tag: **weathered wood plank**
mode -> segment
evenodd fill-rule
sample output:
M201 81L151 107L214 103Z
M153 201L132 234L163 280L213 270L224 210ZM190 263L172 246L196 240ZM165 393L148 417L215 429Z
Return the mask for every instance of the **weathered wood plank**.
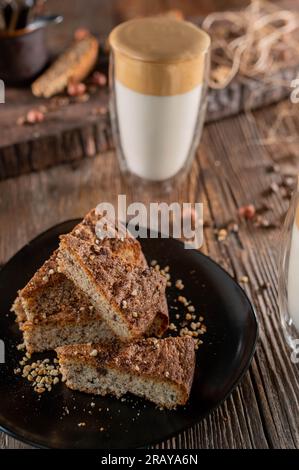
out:
M252 223L239 219L237 212L239 206L252 202L258 207L266 198L261 196L271 182L280 180L280 173L269 173L266 168L275 161L279 161L283 172L285 164L279 160L294 151L293 141L266 147L260 143L261 134L266 121L270 125L277 114L277 106L256 112L257 124L252 121L251 116L243 114L232 119L211 124L205 127L201 148L186 182L165 197L165 201L202 201L205 206L205 220L210 223L205 229L205 243L202 249L238 279L245 275L249 276L249 283L244 286L255 306L260 324L260 338L255 358L250 369L237 389L220 408L216 410L200 424L168 441L155 447L160 448L299 448L298 422L299 418L298 388L299 384L299 369L290 362L290 353L284 341L279 323L277 301L277 238L279 230L264 230L253 227ZM0 263L4 263L22 245L42 231L63 220L83 215L88 209L102 200L115 202L117 194L127 194L128 202L137 199L148 203L152 197L145 191L142 195L137 189L130 187L121 179L114 153L106 152L97 157L77 161L75 166L67 164L0 182L0 222L1 226L0 253ZM274 220L280 220L289 203L276 192L266 197L272 208L268 215ZM239 233L229 235L226 241L219 242L214 231L233 218L239 223ZM5 447L20 446L15 440L2 437L1 445ZM286 128L299 128L299 118L292 117Z

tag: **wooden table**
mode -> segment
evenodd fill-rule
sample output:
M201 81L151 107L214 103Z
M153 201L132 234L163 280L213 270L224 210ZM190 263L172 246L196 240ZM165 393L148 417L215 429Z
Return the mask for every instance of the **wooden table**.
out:
M281 104L258 111L254 116L244 114L205 126L202 142L188 178L180 188L176 188L163 199L167 202L204 202L205 240L202 250L219 263L238 280L246 276L250 279L243 286L255 306L260 326L260 337L252 365L239 386L223 404L199 424L168 441L160 444L156 448L299 448L299 367L291 363L289 350L284 341L279 321L277 299L277 260L281 222L289 203L280 191L267 191L271 183L280 182L282 173L296 172L296 152L297 138L289 138L290 133L296 136L299 128L299 117L295 105L285 104L292 115L278 125L278 132L284 137L276 142L269 130L281 109ZM129 187L120 176L117 162L113 151L104 151L96 156L26 174L0 182L0 264L4 264L15 252L36 235L59 222L81 216L100 201L115 202L118 194L127 194L128 202L136 200L148 203L154 199L151 194L138 192L138 188ZM252 202L259 208L266 203L270 210L266 215L276 228L265 229L254 227L253 223L239 218L238 207ZM218 241L217 230L233 220L239 224L239 233L230 234L225 241ZM29 447L1 433L0 448L20 448ZM273 163L279 163L279 169L271 170Z
M280 173L269 173L269 166L276 162L288 172L293 165L295 141L265 146L260 143L257 129L274 120L278 111L277 106L257 112L255 124L251 117L244 114L205 127L202 143L188 178L180 189L174 189L165 200L187 202L203 201L205 210L204 217L209 226L205 230L205 242L203 250L238 279L245 275L249 277L249 282L244 287L255 306L260 326L260 337L255 357L249 370L241 384L223 404L200 424L159 446L163 448L299 448L299 368L290 362L290 352L285 344L279 322L277 300L277 255L279 230L253 228L252 223L239 220L240 229L238 235L230 235L226 241L219 242L215 230L231 219L237 220L237 210L240 205L252 202L259 206L264 192L272 182L280 180ZM75 166L64 165L0 182L0 260L2 264L23 245L42 231L64 220L81 216L100 201L116 202L117 194L128 194L128 201L140 200L140 194L121 180L116 159L113 151L77 162ZM277 193L273 193L265 198L272 209L270 220L279 222L289 203ZM0 437L2 448L27 447L2 433ZM284 126L286 135L289 127L299 128L299 119L291 118ZM144 202L150 202L150 195L146 193L143 197Z

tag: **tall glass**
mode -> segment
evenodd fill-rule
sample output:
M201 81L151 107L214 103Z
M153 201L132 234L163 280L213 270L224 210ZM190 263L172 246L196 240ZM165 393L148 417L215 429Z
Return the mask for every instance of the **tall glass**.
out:
M293 194L287 214L283 229L281 244L281 250L279 266L279 303L281 322L284 334L287 341L291 348L299 350L299 192L298 187Z
M175 181L185 175L190 167L200 140L205 116L207 100L207 87L210 59L210 38L206 33L188 22L158 18L149 18L129 21L117 27L110 35L111 54L110 61L110 110L114 140L121 169L133 182L154 183L167 189L171 187Z

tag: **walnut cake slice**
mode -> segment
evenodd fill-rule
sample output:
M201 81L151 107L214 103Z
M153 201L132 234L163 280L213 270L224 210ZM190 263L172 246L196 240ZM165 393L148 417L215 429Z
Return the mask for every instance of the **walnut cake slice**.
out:
M142 251L140 244L122 224L115 224L106 216L96 211L96 209L92 209L77 226L76 225L70 234L77 238L97 245L109 247L114 255L121 257L125 261L132 264L147 267L147 263ZM99 238L98 234L102 234L102 239Z
M24 289L20 292L11 309L16 315L19 326L23 334L24 341L27 351L31 353L54 349L65 344L69 344L85 342L98 342L115 341L116 337L103 320L101 316L94 308L83 293L74 287L72 282L59 272L57 261L57 253L56 251L35 274Z
M139 241L135 239L122 223L115 223L101 213L99 213L96 209L92 209L76 227L72 230L71 235L83 241L96 245L95 250L100 246L110 248L113 255L117 256L127 263L147 269L148 265L141 248ZM168 327L169 321L168 311L166 299L162 299L163 307L158 312L153 322L150 326L147 335L153 335L161 337ZM100 223L101 230L97 227ZM101 235L102 239L98 239L99 235Z
M25 287L20 291L12 307L12 311L16 314L17 320L22 331L26 347L29 352L39 352L55 348L65 344L108 341L116 339L114 334L103 319L101 314L93 306L86 295L74 286L73 282L62 273L58 265L56 251L35 274ZM96 235L96 223L104 217L93 209L86 216L70 233L79 240L87 241L96 245L111 248L113 256L119 257L125 261L146 268L147 264L138 241L133 238L123 227L118 228L115 234L115 238L98 239ZM166 308L163 315L156 317L146 335L156 334L161 335L168 326L168 313Z
M88 393L101 395L112 394L119 398L128 392L147 399L161 407L171 409L179 405L184 405L188 400L193 380L195 364L194 340L186 335L185 337L171 337L164 339L149 338L136 340L129 344L93 345L87 344L64 346L56 349L62 374L67 386L72 389Z
M114 333L122 341L128 341L143 336L148 332L159 335L168 327L168 308L165 294L166 280L160 273L151 268L146 268L126 263L123 259L114 256L110 248L76 238L71 234L61 236L58 258L60 269L80 290L86 294L97 311L101 313L103 318Z

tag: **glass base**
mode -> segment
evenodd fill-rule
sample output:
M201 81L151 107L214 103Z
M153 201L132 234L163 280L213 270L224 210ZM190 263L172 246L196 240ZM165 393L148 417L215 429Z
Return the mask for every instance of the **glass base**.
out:
M166 180L158 181L148 180L141 177L131 172L126 168L121 168L122 177L127 185L134 187L134 191L135 193L139 191L144 192L148 192L153 195L159 196L160 195L166 195L170 193L174 190L178 190L187 178L190 171L190 166L189 168L185 168L174 176Z

